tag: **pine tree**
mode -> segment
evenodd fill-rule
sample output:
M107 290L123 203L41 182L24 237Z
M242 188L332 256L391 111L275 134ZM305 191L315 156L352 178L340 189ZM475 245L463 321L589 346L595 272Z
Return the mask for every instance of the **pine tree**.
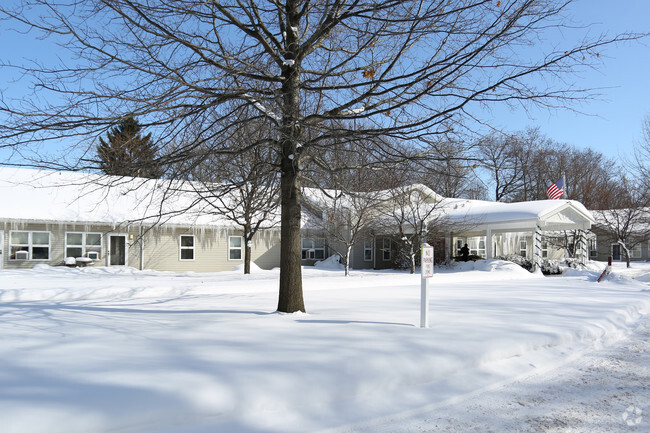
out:
M154 178L162 177L163 171L156 163L157 146L153 142L150 133L145 136L140 135L142 127L134 117L129 115L107 133L107 141L100 137L100 143L97 147L97 152L99 167L104 173L111 175Z

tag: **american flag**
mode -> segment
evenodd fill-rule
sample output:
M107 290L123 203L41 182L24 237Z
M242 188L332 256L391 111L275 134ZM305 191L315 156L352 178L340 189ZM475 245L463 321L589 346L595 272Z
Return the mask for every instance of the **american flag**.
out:
M564 181L562 177L561 179L549 186L546 191L548 198L553 200L561 198L563 194L564 185Z

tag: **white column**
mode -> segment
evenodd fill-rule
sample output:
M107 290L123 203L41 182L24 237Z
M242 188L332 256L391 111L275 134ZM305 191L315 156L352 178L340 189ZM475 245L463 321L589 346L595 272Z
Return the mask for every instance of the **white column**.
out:
M586 264L588 255L587 240L585 232L581 230L577 230L576 233L577 240L576 245L576 257L581 264L584 265Z
M494 250L493 251L494 248L492 240L492 232L490 228L489 227L486 231L486 259L489 259L488 260L493 258Z
M533 238L533 272L541 270L542 260L542 253L541 249L542 237L542 231L540 227L536 226Z

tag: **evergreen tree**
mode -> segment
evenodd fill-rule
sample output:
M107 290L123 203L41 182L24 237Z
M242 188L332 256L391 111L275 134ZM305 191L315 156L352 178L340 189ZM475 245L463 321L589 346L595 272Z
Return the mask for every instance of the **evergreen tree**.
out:
M107 133L107 141L100 137L100 143L97 147L97 152L99 167L104 173L111 175L154 178L162 177L163 171L155 161L158 148L153 142L150 133L145 136L140 135L142 127L134 117L129 115Z

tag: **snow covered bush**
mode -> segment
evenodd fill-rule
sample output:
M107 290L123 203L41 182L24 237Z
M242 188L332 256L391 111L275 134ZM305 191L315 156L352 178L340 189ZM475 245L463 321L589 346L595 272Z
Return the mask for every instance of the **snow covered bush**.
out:
M529 259L520 255L511 254L513 255L510 255L497 257L497 259L509 261L514 263L531 272L533 267L533 262Z

